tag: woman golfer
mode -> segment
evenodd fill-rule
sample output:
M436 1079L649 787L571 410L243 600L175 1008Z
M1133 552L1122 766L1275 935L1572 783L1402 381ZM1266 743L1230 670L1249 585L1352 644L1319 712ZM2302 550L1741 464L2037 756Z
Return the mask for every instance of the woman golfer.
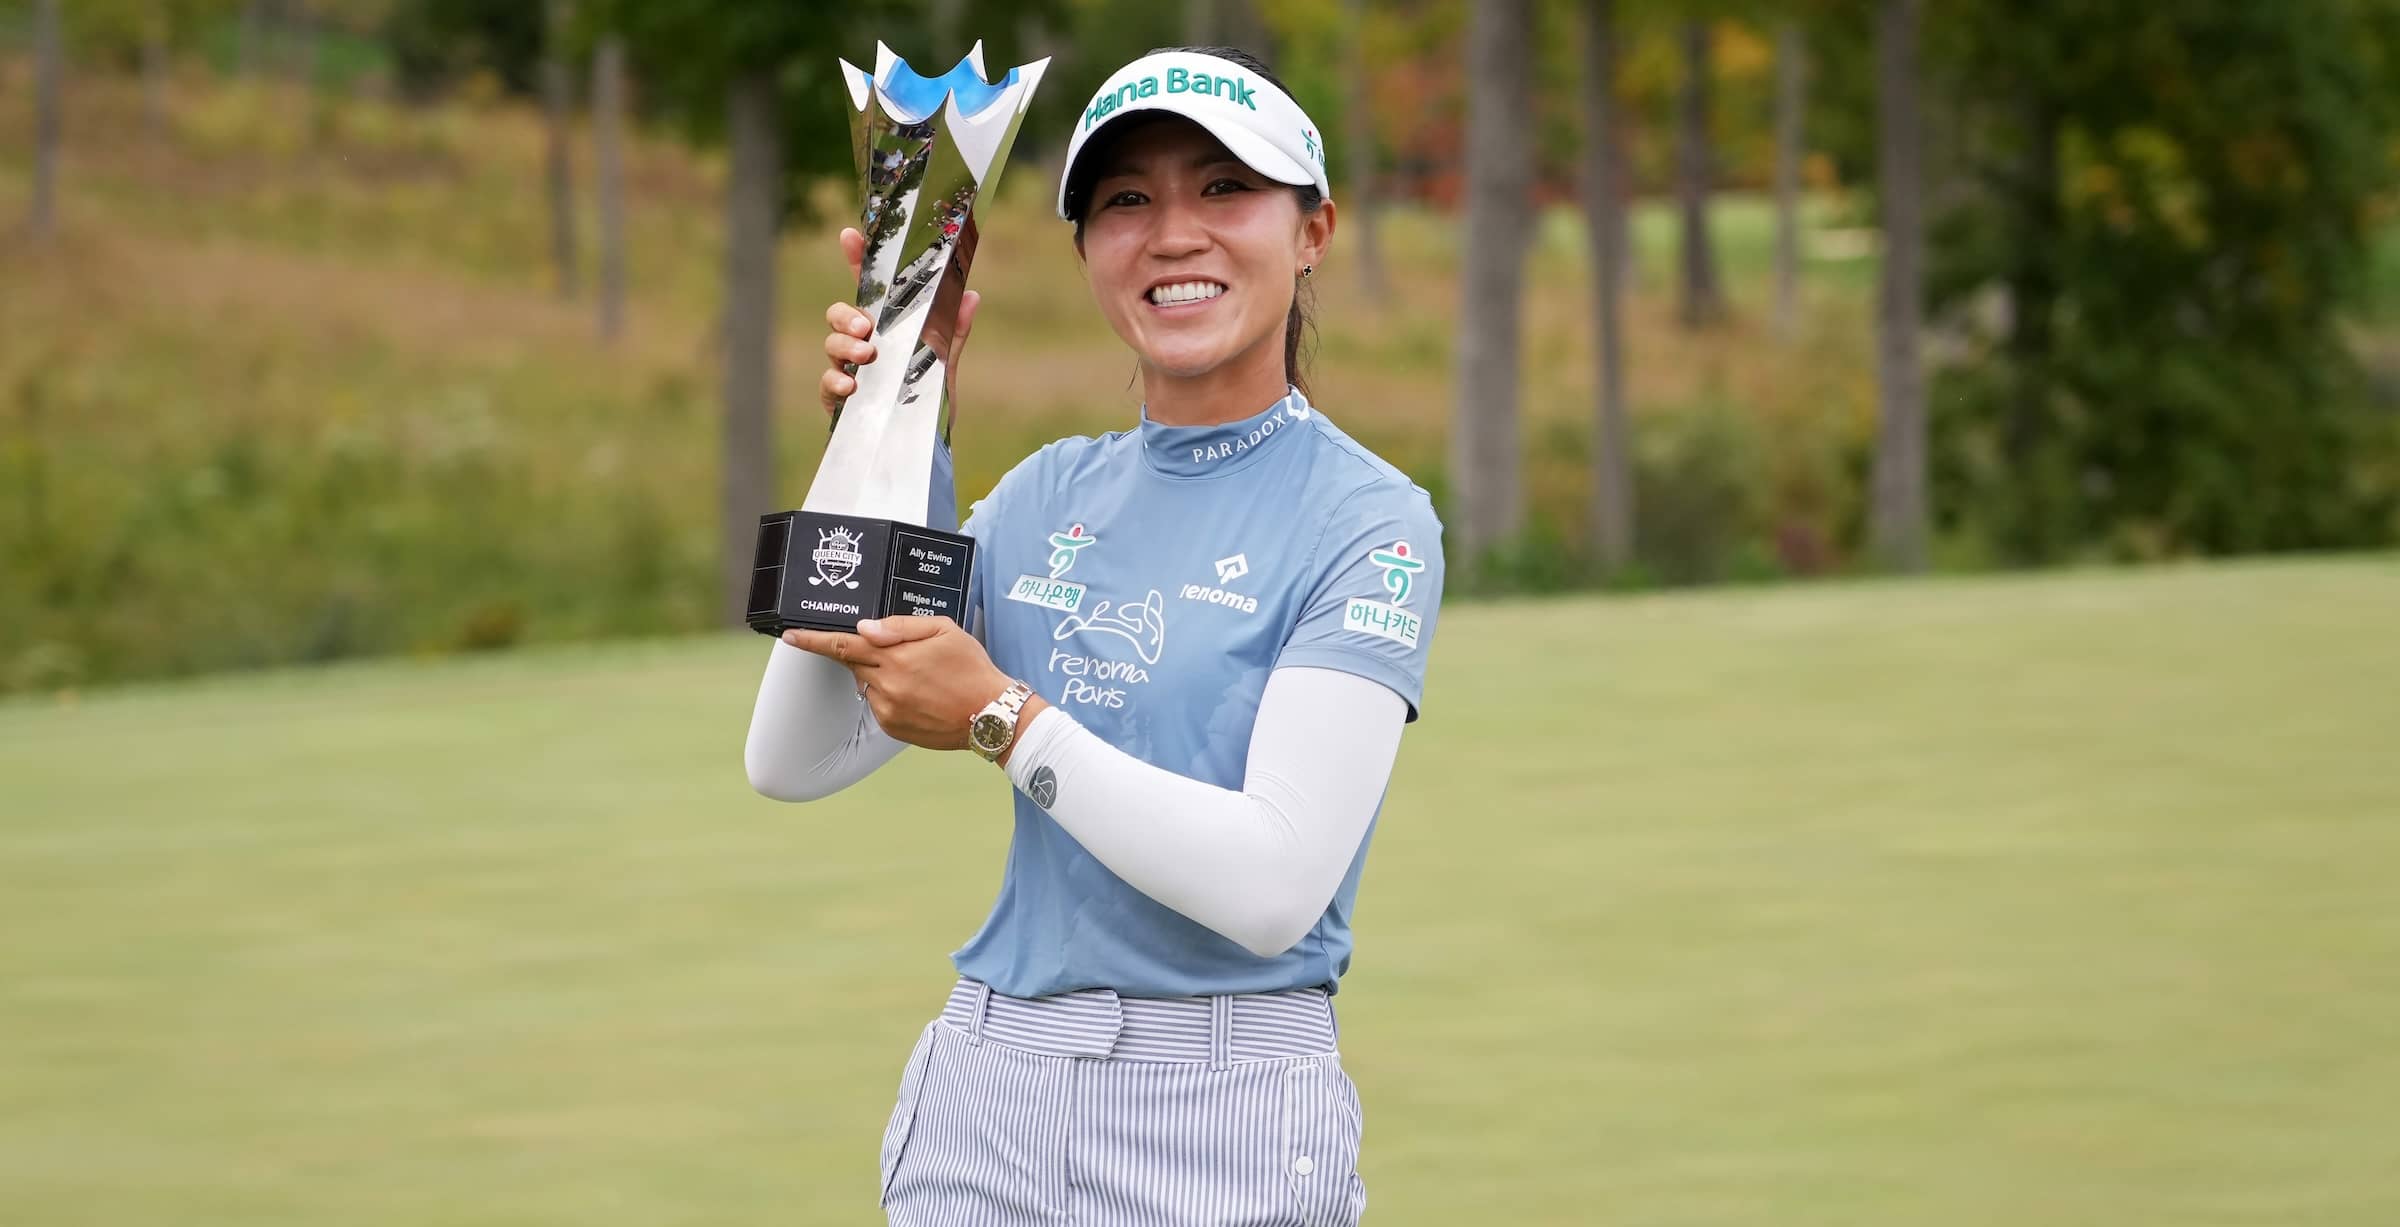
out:
M1078 118L1057 200L1101 314L1138 359L1145 401L1131 430L1052 443L1009 471L964 524L979 548L967 630L941 617L861 622L856 634L792 631L772 651L747 738L748 777L764 795L802 801L849 787L907 746L974 751L1001 765L1013 787L1013 844L990 918L953 957L959 980L909 1056L881 1149L882 1201L893 1223L917 1225L1352 1224L1363 1209L1357 1092L1339 1064L1332 994L1350 962L1352 909L1366 846L1406 723L1414 719L1443 582L1440 525L1424 491L1352 439L1303 393L1297 359L1307 283L1336 230L1321 133L1258 59L1229 48L1155 51L1112 74ZM856 388L843 366L875 358L868 317L837 303L821 390L829 410Z

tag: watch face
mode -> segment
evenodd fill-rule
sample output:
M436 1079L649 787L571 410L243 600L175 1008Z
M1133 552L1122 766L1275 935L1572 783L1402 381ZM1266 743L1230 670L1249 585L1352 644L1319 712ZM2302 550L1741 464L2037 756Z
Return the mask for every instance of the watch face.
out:
M1006 722L996 714L984 713L977 716L970 725L970 739L976 747L989 753L996 753L1007 745L1010 731Z

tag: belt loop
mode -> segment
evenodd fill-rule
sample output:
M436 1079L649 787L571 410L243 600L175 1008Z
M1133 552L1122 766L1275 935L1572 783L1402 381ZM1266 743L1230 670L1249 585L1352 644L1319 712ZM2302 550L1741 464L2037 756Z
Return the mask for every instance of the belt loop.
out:
M992 991L988 984L978 981L974 985L974 999L969 1011L968 1039L970 1043L979 1046L983 1043L983 1029Z
M1233 997L1227 993L1207 997L1210 1005L1209 1062L1211 1070L1222 1071L1230 1068L1233 1021Z

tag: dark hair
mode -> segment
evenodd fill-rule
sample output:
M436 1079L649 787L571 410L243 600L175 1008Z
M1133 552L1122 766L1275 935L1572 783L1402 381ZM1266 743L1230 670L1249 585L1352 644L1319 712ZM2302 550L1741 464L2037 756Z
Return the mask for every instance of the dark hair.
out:
M1297 281L1287 321L1284 350L1287 382L1307 392L1304 368L1314 349L1313 296L1307 279ZM1182 52L1225 59L1255 73L1281 91L1290 92L1263 59L1250 52L1235 47L1206 45L1152 48L1144 56ZM1091 185L1099 160L1096 149L1088 147L1067 187L1066 200L1073 219L1075 241L1080 248ZM1324 204L1325 196L1312 184L1291 186L1302 215L1312 214ZM1120 139L1145 117L1136 116L1108 136L1110 140Z

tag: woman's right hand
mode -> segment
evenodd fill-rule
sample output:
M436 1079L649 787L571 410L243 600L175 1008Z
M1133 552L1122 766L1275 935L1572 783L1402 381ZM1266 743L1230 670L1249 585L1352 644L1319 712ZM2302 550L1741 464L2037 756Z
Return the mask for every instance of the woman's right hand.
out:
M820 378L820 402L829 416L837 412L857 387L855 369L875 359L875 347L869 339L875 321L850 302L838 301L828 306L826 317L830 329L824 345L830 365ZM855 286L862 268L865 242L862 232L854 228L842 229L839 240Z
M826 318L830 330L824 344L830 366L820 377L820 401L828 416L836 413L857 388L856 368L874 360L877 352L871 337L875 320L850 302L838 301L827 307ZM955 407L958 367L981 295L971 290L959 291L955 283L964 277L955 265L939 290L922 339L944 360L947 390ZM838 237L854 286L862 269L865 246L864 233L854 228L845 228ZM946 333L938 321L955 312L955 335Z

